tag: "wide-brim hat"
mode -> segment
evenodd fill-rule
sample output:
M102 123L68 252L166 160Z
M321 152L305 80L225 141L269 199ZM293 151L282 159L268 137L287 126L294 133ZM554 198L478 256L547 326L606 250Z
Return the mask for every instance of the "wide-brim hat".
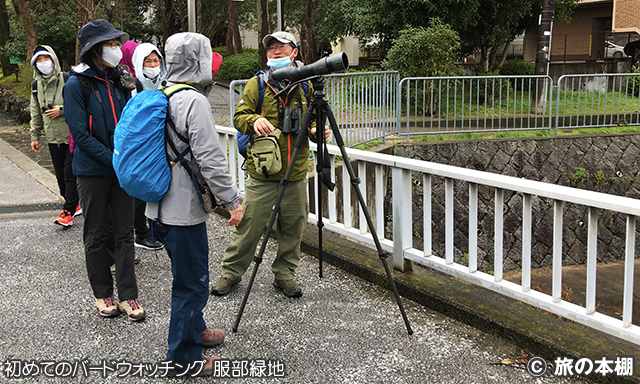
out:
M97 19L91 21L83 26L78 33L78 38L82 47L79 58L81 60L90 49L97 44L109 40L119 38L123 45L129 38L128 34L115 28L112 24L105 20L101 19Z
M283 31L279 31L265 36L262 40L263 45L265 49L268 48L272 41L272 40L276 39L282 43L291 45L294 49L298 46L295 37L291 33Z

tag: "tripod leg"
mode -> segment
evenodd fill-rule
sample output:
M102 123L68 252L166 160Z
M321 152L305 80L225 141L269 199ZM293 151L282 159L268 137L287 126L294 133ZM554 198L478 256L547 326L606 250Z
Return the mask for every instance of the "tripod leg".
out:
M383 250L380 243L367 207L364 203L364 199L361 191L359 187L360 180L355 175L344 146L344 143L336 123L335 118L328 104L326 103L325 112L330 124L335 140L341 151L343 158L343 166L345 166L350 176L351 182L356 192L360 207L362 208L370 232L372 236L381 261L386 272L390 287L394 295L409 335L413 333L404 309L394 281L386 259L388 258L389 254ZM343 186L344 189L349 186Z
M262 261L262 257L266 249L267 243L277 216L280 210L280 206L293 169L296 161L291 161L288 167L284 177L281 181L281 184L277 199L272 211L258 254L254 256L255 265L239 310L232 331L236 333L250 293L251 291L258 268ZM307 140L308 125L311 115L308 113L305 117L303 126L301 127L298 138L296 142L294 150L292 153L292 159L296 159L303 140Z
M319 278L323 278L323 241L322 230L324 225L323 222L323 172L322 170L323 166L323 159L324 130L325 118L323 111L322 113L322 108L318 108L316 112L316 131L317 153L316 158L317 162L316 167L317 189L317 195L316 199L317 203L317 211L318 243L319 276Z

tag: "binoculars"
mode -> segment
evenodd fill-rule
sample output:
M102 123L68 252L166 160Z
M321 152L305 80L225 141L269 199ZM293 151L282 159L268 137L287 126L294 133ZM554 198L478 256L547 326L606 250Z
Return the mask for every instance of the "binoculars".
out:
M41 107L42 111L42 112L46 112L48 110L53 109L53 105L51 104L49 104L45 107Z

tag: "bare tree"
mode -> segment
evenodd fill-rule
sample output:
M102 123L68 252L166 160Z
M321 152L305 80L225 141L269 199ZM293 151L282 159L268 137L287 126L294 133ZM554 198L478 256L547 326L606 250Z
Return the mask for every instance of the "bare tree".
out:
M15 0L14 7L15 5L18 12L21 17L23 26L25 31L26 38L27 52L27 62L30 62L32 56L35 49L37 45L37 40L35 28L31 17L30 10L28 4L26 0Z
M163 38L163 42L166 42L169 36L175 33L179 32L175 26L173 21L175 12L173 0L156 0L156 5L160 14L160 18L162 26Z
M128 4L127 0L115 0L113 1L107 1L105 4L106 11L106 15L107 19L110 23L115 25L120 23L120 19L124 10Z
M267 69L266 63L267 61L266 54L266 50L262 43L262 38L268 34L269 34L269 23L268 4L268 0L258 0L257 3L258 25L258 37L259 43L258 43L260 63L260 69Z

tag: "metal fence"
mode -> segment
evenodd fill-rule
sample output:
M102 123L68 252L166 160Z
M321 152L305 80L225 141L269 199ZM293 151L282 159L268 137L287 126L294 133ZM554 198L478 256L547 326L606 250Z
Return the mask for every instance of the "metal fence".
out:
M559 78L557 88L555 92L556 96L555 122L556 132L560 129L590 127L600 127L639 124L640 120L640 74L587 74L585 75L565 75Z
M447 133L511 131L518 130L546 130L557 135L559 129L565 129L640 124L640 74L609 74L565 75L559 78L555 87L550 76L480 76L405 78L401 80L397 71L336 74L325 76L325 95L331 106L341 133L347 146L354 146L394 134L406 136L408 141L412 135ZM230 110L233 117L238 96L247 80L240 80L231 82L230 93Z
M411 135L419 135L440 133L477 132L508 130L550 129L552 120L550 111L552 103L551 94L552 79L548 76L463 76L453 77L404 78L400 81L397 106L397 135L406 135L408 140Z
M336 118L337 124L346 146L353 146L378 139L382 139L396 132L396 112L397 90L399 82L399 74L396 70L386 72L363 72L343 74L334 74L325 76L325 96L329 103ZM230 111L233 118L238 98L242 93L244 84L249 80L237 80L230 83ZM309 94L310 101L314 96Z

